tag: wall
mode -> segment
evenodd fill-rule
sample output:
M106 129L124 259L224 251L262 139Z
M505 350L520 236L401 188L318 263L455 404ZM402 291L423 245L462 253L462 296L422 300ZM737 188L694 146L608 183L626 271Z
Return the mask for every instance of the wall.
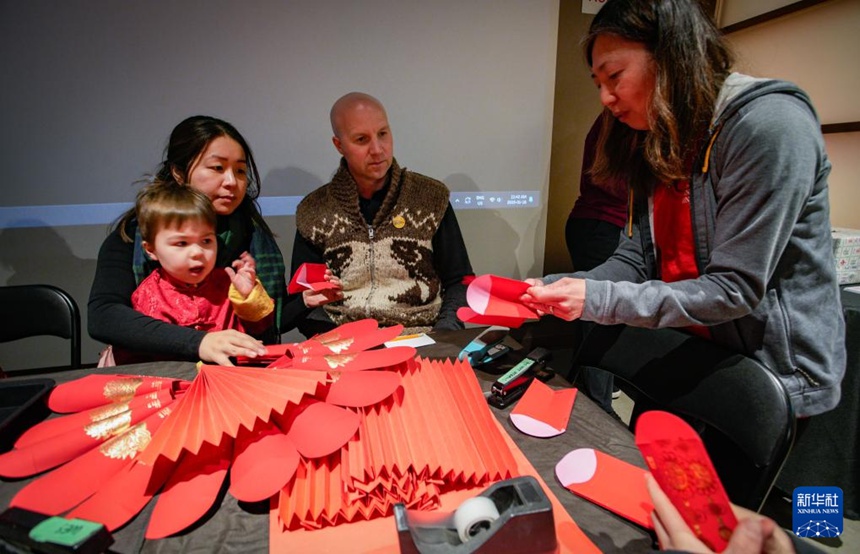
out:
M440 179L457 191L537 190L545 198L548 184L558 8L558 0L435 0L431 2L388 0L206 1L54 0L0 0L0 106L0 151L5 183L0 201L0 232L0 285L48 282L69 290L84 313L98 250L110 222L94 203L104 202L118 215L138 190L132 182L155 169L171 128L183 118L201 112L233 122L251 143L261 172L264 200L299 197L329 180L339 160L331 144L328 111L334 99L351 90L363 90L380 98L386 106L395 138L395 154L403 166ZM545 206L516 209L457 210L475 271L522 277L543 273ZM32 343L0 345L0 365L8 368L63 363L61 341L36 340L37 354L23 353ZM26 220L26 207L45 204L70 205L99 223L62 226ZM265 212L288 264L296 225L288 210ZM84 336L84 362L94 362L101 345Z
M558 41L551 159L544 269L546 273L570 271L573 267L565 243L564 230L567 217L578 195L583 146L585 137L593 122L602 110L597 90L593 83L579 43L587 31L593 16L581 13L581 1L562 0L560 4Z
M860 71L857 64L860 59L860 0L830 0L814 7L791 14L772 21L732 33L728 37L738 56L737 70L751 74L794 81L810 95L823 124L860 121L860 105L857 101L857 92L860 88ZM828 154L833 166L830 179L831 220L834 226L860 228L860 132L825 134Z

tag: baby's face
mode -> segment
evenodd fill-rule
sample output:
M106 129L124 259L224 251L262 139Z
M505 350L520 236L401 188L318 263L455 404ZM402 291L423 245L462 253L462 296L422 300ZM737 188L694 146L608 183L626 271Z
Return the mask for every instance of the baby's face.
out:
M144 246L152 259L158 261L165 272L173 278L182 282L195 285L203 281L210 273L215 266L217 251L217 242L214 228L208 222L197 220L189 220L180 224L159 229L152 244L145 242Z

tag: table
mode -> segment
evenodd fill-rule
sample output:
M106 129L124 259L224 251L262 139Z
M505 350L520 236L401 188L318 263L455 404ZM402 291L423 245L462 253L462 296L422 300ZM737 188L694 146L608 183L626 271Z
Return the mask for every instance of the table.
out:
M860 519L860 294L842 289L841 297L846 329L846 341L847 359L846 372L842 382L840 402L835 409L811 418L796 442L777 481L777 486L789 495L797 486L837 486L842 489L844 497L844 517L852 519Z
M541 439L524 435L511 425L508 416L512 406L505 410L490 408L577 524L603 552L646 552L652 547L652 540L648 532L634 524L574 495L557 482L554 472L555 465L569 450L586 447L597 448L626 461L645 467L628 429L610 417L583 394L578 394L567 433L551 439ZM156 541L143 541L144 530L153 502L129 524L114 533L116 552L220 552L231 553L266 552L268 548L268 501L251 504L239 502L226 492L219 508L193 528L180 535ZM182 362L160 362L123 366L98 370L78 370L44 375L60 382L69 381L93 372L137 374L193 378L195 364ZM444 331L433 333L436 344L418 349L419 355L428 358L456 357L460 350L483 329L475 328L462 331ZM0 484L0 508L6 509L13 495L29 481L5 481ZM532 346L532 329L527 328L512 334L523 342L510 341L514 347L522 346L521 355L525 355ZM475 371L483 388L487 391L497 376L482 371ZM565 386L565 382L557 377L552 386Z

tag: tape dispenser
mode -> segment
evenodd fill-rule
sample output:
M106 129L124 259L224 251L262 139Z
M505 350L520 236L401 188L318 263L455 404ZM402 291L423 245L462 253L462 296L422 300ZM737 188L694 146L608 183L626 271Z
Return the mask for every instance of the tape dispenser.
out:
M551 503L536 479L531 476L523 476L495 483L477 496L467 499L454 512L428 512L416 510L407 510L402 502L394 505L394 512L401 554L460 554L465 553L488 554L536 554L556 552L558 546Z

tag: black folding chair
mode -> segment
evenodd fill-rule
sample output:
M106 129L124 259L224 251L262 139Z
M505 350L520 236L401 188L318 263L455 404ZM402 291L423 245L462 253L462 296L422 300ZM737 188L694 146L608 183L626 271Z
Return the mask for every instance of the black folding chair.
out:
M630 428L634 430L637 417L649 409L659 409L684 417L698 430L730 498L734 503L759 512L789 454L795 437L796 421L788 395L780 380L770 371L752 359L729 351L706 340L670 329L653 330L621 326L596 326L585 339L578 355L578 363L607 370L621 379L619 385L635 402Z
M50 369L76 369L81 367L81 317L77 304L69 294L56 286L40 284L32 285L6 286L0 287L0 342L9 342L29 337L44 336L54 336L69 340L69 365ZM39 368L15 372L19 374L33 372Z

